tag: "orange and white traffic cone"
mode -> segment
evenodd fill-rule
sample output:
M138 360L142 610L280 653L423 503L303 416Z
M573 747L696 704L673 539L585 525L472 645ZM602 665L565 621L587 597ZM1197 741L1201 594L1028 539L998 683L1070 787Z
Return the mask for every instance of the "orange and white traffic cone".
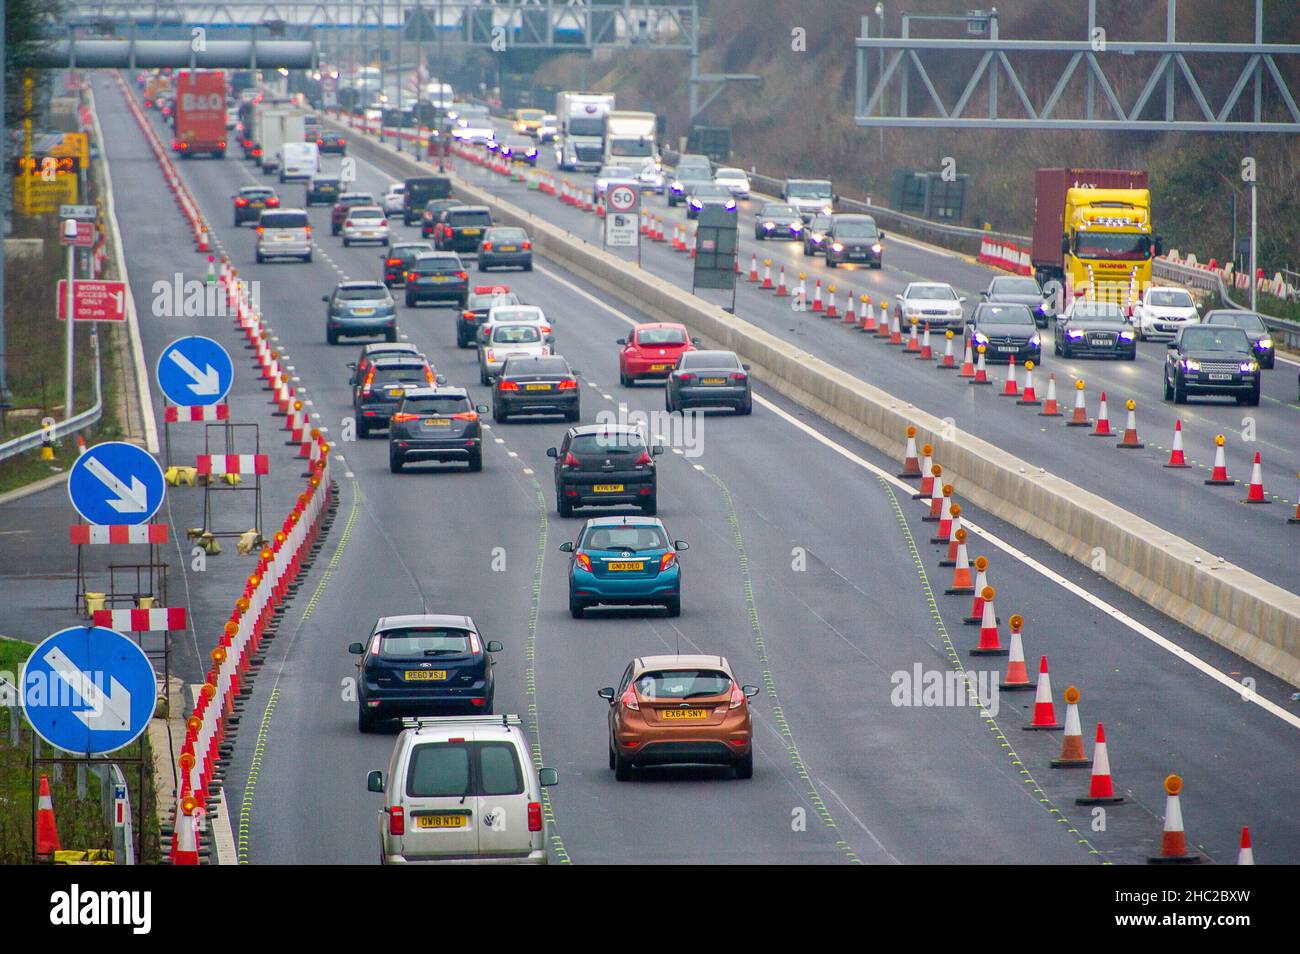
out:
M1227 473L1224 448L1226 439L1224 435L1220 434L1215 437L1216 448L1211 477L1203 482L1208 485L1223 486L1231 486L1236 484L1235 478L1230 478Z
M1022 638L1023 617L1017 613L1009 618L1010 638L1010 646L1007 664L1003 679L999 686L1001 691L1019 691L1032 689L1033 685L1028 677L1024 654Z
M837 288L833 285L828 285L828 299L825 312L825 317L830 318L839 318L839 313L837 306Z
M1092 772L1088 796L1075 798L1075 803L1079 805L1095 805L1118 804L1124 802L1124 797L1115 795L1113 785L1106 741L1103 724L1098 723L1095 740Z
M1181 419L1176 419L1175 425L1173 442L1169 461L1163 466L1167 468L1175 468L1184 469L1189 467L1185 460L1182 437Z
M1043 406L1043 410L1039 412L1039 416L1060 417L1062 415L1058 407L1057 397L1054 373L1049 373L1049 377L1047 393Z
M175 836L171 858L172 865L195 866L199 864L197 826L197 800L191 795L187 794L178 801L175 822Z
M939 565L944 568L956 566L956 562L958 546L957 534L963 529L961 517L962 509L960 504L952 503L950 509L952 520L948 543L948 550L945 558L940 561Z
M922 522L939 522L942 515L943 501L941 477L943 468L938 464L932 466L931 471L933 478L929 495L930 507L929 512L922 517Z
M1008 655L1008 649L1001 645L997 619L993 602L996 592L993 587L987 586L981 591L982 601L979 642L976 648L969 651L971 655L981 656L986 655Z
M1014 397L1019 397L1019 389L1017 377L1015 356L1013 353L1009 358L1008 373L1004 383L1004 389L999 396Z
M1020 398L1017 402L1018 405L1037 406L1041 406L1041 401L1037 398L1033 382L1033 374L1034 363L1031 359L1025 362L1026 371L1025 380L1025 384Z
M771 270L771 259L764 259L764 272L762 282L760 288L766 290L773 290L773 284Z
M1300 502L1298 500L1295 513L1293 517L1288 518L1288 524L1296 525L1300 525ZM1300 478L1300 473L1296 475Z
M975 378L975 371L971 340L968 337L965 341L963 360L959 372L959 376L963 378Z
M1106 392L1102 390L1100 398L1098 416L1095 423L1094 429L1089 436L1103 436L1107 437L1112 436L1109 424L1108 409L1106 396Z
M953 484L943 484L941 491L941 504L939 525L936 536L930 539L931 544L947 544L951 538L952 522L952 500Z
M53 805L47 775L42 773L39 784L36 835L36 854L38 858L47 860L53 857L53 853L61 849Z
M79 433L76 436L76 440L78 451L78 456L85 454L88 448L84 436Z
M780 268L778 284L775 293L777 297L785 297L789 295L785 280L784 266L782 264Z
M846 295L846 310L843 316L843 324L847 327L852 328L856 326L858 322L858 317L856 309L856 298L851 288Z
M1164 786L1167 796L1161 850L1159 855L1148 857L1148 864L1198 864L1201 860L1200 855L1188 853L1179 796L1182 788L1182 781L1179 776L1171 774L1164 780Z
M877 331L877 324L874 307L870 296L864 294L861 299L862 306L859 329L864 332L873 333Z
M894 313L890 328L888 344L892 346L901 346L903 342L900 321L900 315L897 309Z
M806 286L806 274L800 271L799 276L799 284L796 290L796 297L807 309L808 301Z
M820 279L818 277L815 284L814 297L812 302L811 311L818 313L822 313L824 309ZM803 276L801 272L801 290L803 287Z
M992 381L988 377L986 365L986 346L981 344L977 346L978 357L974 375L971 381L972 385L991 385Z
M1066 423L1066 426L1075 427L1088 426L1092 423L1087 417L1085 397L1085 383L1083 379L1077 379L1075 383L1076 395L1072 416Z
M1247 826L1243 826L1242 830L1240 847L1237 861L1238 865L1253 865L1255 864L1249 831Z
M888 305L886 300L882 299L880 303L880 312L878 324L876 330L876 340L881 341L888 341L890 334L891 317L889 313Z
M1031 723L1021 727L1027 731L1049 730L1063 730L1063 725L1056 722L1047 656L1043 655L1040 659L1040 667L1036 690L1034 713Z
M919 491L912 495L912 500L927 499L931 497L934 483L933 462L933 445L927 443L922 446L920 468L922 476Z
M1125 449L1142 449L1145 445L1138 438L1136 422L1136 402L1130 398L1126 403L1127 415L1125 429L1121 441L1117 443L1117 447Z
M1092 766L1092 759L1087 757L1081 732L1081 724L1078 709L1078 705L1081 695L1076 687L1068 686L1063 695L1066 703L1065 727L1060 756L1050 762L1052 768L1083 768Z
M939 370L957 370L957 366L953 349L954 332L950 329L945 332L945 350L937 367Z
M910 321L910 328L907 342L904 348L904 353L913 354L920 354L919 324L919 320L914 317Z
M957 549L951 586L945 589L945 595L966 595L974 592L966 542L967 532L965 528L960 528L953 534Z
M757 283L759 280L757 253L752 253L751 264L748 276L748 281L752 283Z
M1257 451L1254 458L1247 498L1242 501L1248 504L1267 504L1273 502L1265 496L1262 481L1261 454Z
M909 425L906 430L907 439L903 471L896 476L907 479L923 477L918 459L915 439L916 433L916 428Z
M976 573L972 603L970 614L963 619L963 624L970 626L982 624L983 615L983 592L988 586L987 570L989 561L986 556L981 555L975 558L974 565Z
M933 351L931 343L931 336L930 327L927 321L924 327L920 350L918 357L919 360L933 360Z

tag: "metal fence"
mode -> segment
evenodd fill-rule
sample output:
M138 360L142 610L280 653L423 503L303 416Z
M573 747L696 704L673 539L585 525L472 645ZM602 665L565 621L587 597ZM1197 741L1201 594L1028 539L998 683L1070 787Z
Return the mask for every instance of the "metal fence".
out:
M1217 271L1173 262L1158 258L1153 260L1152 276L1179 282L1184 285L1217 294L1225 307L1241 310L1248 310L1247 306L1238 303L1231 298L1231 290ZM1282 346L1290 350L1300 350L1300 323L1262 314L1261 317Z

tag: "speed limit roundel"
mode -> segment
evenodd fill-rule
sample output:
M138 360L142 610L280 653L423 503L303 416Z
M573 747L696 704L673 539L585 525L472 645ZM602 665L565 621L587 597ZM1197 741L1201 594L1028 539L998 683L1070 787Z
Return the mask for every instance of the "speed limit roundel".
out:
M609 196L609 203L610 209L616 212L629 212L636 206L637 192L629 186L619 185L610 189Z

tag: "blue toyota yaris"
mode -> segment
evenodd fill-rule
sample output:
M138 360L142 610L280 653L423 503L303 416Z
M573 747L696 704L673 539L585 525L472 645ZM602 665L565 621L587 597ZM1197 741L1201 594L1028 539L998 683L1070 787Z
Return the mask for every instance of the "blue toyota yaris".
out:
M569 603L572 617L582 618L587 608L597 605L663 605L671 617L680 615L681 585L680 552L689 548L685 541L671 540L662 522L652 517L627 516L592 518L585 523L576 541L562 543L559 550L572 554L569 576Z

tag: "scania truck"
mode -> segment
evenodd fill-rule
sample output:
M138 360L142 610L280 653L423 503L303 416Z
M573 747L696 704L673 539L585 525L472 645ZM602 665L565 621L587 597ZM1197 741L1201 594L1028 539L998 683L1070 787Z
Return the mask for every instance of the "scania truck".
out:
M606 118L614 108L615 94L563 91L556 96L557 134L555 140L556 165L563 171L597 171L604 161L605 147Z

